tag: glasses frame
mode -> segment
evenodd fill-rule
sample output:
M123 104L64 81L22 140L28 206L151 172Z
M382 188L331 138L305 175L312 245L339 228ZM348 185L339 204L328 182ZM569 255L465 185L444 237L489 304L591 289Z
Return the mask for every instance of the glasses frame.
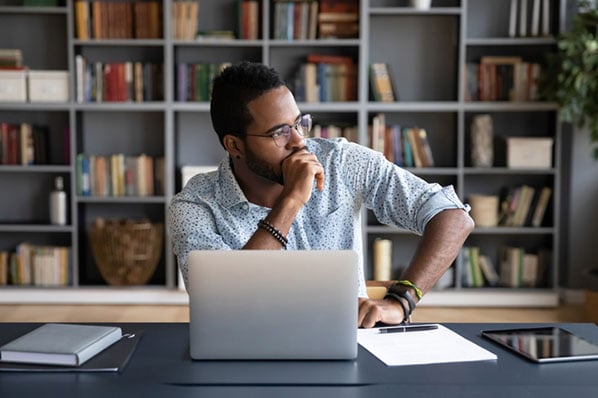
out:
M261 134L242 134L248 136L266 138L272 138L277 147L284 147L290 140L293 128L299 136L304 137L311 131L313 120L311 114L301 114L292 125L285 124L281 126L277 126ZM307 120L308 125L304 127L303 123Z

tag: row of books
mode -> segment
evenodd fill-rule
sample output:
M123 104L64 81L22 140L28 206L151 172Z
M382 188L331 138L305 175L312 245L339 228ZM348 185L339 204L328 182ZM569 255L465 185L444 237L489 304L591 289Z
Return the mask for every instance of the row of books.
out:
M212 84L214 77L231 63L188 63L182 62L177 65L177 87L176 100L184 102L189 101L209 101L211 97Z
M48 164L48 126L34 125L27 123L22 123L18 124L5 122L0 122L0 164L7 165L27 165Z
M470 62L465 65L465 101L533 101L538 99L539 80L542 70L540 63L530 62L524 62L520 56L482 56L479 63Z
M326 125L315 124L312 128L310 135L310 137L317 138L323 138L330 139L343 137L352 142L358 143L359 141L358 130L357 126L344 126L332 124Z
M525 37L548 36L550 33L550 22L552 13L550 0L511 0L510 8L509 29L508 33L510 37Z
M388 160L402 167L434 167L435 163L430 143L428 137L426 129L417 127L404 127L397 124L387 125L385 121L385 115L381 113L376 115L372 119L372 123L369 128L370 138L370 145L372 149L383 153Z
M21 49L5 48L0 48L0 69L5 68L11 69L15 68L19 68L23 67L23 54Z
M135 156L131 155L125 155L121 153L109 155L87 155L82 153L77 155L76 168L77 194L81 196L108 197L135 196L151 196L164 194L164 157L154 157L143 154Z
M306 62L300 64L294 78L294 93L297 101L304 102L330 102L355 101L357 98L357 67L351 57L338 55L312 53L306 56Z
M75 25L77 38L82 40L95 39L156 39L162 37L162 12L161 1L157 0L129 1L76 0L74 8L75 12Z
M24 242L19 244L14 252L4 251L0 251L0 285L24 285L47 286L65 286L69 284L69 268L71 252L69 247L44 245L36 245L28 242Z
M536 253L527 252L523 247L504 246L499 249L498 268L490 255L482 253L479 246L465 246L461 249L460 262L462 273L462 286L467 287L497 287L526 288L545 287L547 283L547 270L549 266L551 254L549 250L543 248Z
M309 1L276 1L274 4L274 19L273 38L281 40L313 40L317 38L318 18L319 2L311 0Z
M547 186L539 188L533 187L525 184L523 185L513 186L504 188L501 200L498 225L509 227L520 227L525 226L540 227L543 223L547 208L552 195L552 188Z
M173 29L173 38L181 40L193 40L196 38L198 23L198 19L199 1L195 0L176 0L172 3L171 22Z
M76 99L78 103L89 102L116 102L133 101L137 102L158 101L164 99L163 70L163 64L144 62L90 62L79 53L75 58L76 74Z

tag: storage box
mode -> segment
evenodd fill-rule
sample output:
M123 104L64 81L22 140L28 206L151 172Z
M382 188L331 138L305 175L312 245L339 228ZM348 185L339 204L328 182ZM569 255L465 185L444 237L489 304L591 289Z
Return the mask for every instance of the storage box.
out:
M29 87L28 93L30 102L67 102L69 98L68 71L53 71L39 70L35 71L31 70L28 73Z
M26 82L26 70L0 70L0 101L5 102L25 102L27 97Z
M539 138L533 137L511 137L507 139L507 168L552 168L552 155L553 139L548 137Z

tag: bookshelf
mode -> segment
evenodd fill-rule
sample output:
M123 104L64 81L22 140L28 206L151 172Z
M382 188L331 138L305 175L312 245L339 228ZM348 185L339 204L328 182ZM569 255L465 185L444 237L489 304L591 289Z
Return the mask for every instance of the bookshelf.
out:
M0 165L0 186L15 193L0 199L0 251L12 248L22 241L71 246L71 282L64 288L0 286L0 302L146 302L185 303L187 294L177 289L176 263L167 237L156 273L146 286L114 287L104 284L93 262L86 230L94 218L144 218L163 223L170 198L181 188L181 168L186 165L212 166L225 155L212 131L208 102L178 97L178 69L181 64L218 64L248 60L272 64L292 85L299 66L310 53L350 57L356 65L356 100L298 103L302 111L311 113L319 125L358 126L357 142L369 146L368 128L374 116L383 112L387 122L426 128L435 160L435 167L409 169L424 179L445 185L453 184L461 199L471 194L495 194L505 185L528 183L553 187L553 197L543 227L504 227L476 228L466 243L492 255L505 243L533 249L548 247L553 252L547 285L541 288L467 288L462 283L462 268L457 260L449 286L426 296L425 305L553 305L557 303L560 187L560 128L556 120L556 104L537 102L467 102L463 88L465 64L485 55L518 55L537 62L555 46L555 39L550 37L509 37L509 3L489 0L434 0L429 10L410 9L408 0L358 2L358 36L339 39L275 38L275 9L280 1L261 0L257 4L257 31L244 40L226 38L238 29L239 0L225 0L215 3L201 2L196 28L204 33L201 40L186 40L174 24L170 0L156 0L160 11L160 36L151 38L81 39L77 34L75 0L61 0L52 7L23 7L21 1L0 0L0 48L22 48L25 64L31 68L69 70L70 102L54 104L0 102L0 121L40 123L49 126L51 163L47 165L23 166ZM118 152L164 157L164 194L148 196L101 197L76 195L76 158L78 153L112 154ZM76 56L82 56L91 62L149 62L163 64L163 97L150 100L118 102L77 101ZM545 170L471 167L469 134L472 117L489 113L493 118L495 135L553 137L553 166ZM401 230L380 225L363 211L366 277L373 277L371 250L375 238L387 238L393 242L393 273L410 258L419 238ZM371 99L369 87L369 64L376 62L389 63L398 101L377 103ZM64 176L69 197L69 225L50 226L46 201L56 175ZM559 0L551 0L551 34L557 33L564 15ZM49 47L47 51L39 51L42 42ZM28 35L18 34L25 25Z

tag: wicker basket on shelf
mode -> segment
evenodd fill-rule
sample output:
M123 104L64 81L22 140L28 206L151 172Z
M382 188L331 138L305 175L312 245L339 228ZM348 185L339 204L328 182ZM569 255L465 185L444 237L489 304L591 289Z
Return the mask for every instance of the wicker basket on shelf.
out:
M154 273L161 256L163 244L163 223L152 223L147 220L136 221L132 220L111 220L97 219L90 227L88 232L94 260L104 280L111 285L142 285L148 282Z

